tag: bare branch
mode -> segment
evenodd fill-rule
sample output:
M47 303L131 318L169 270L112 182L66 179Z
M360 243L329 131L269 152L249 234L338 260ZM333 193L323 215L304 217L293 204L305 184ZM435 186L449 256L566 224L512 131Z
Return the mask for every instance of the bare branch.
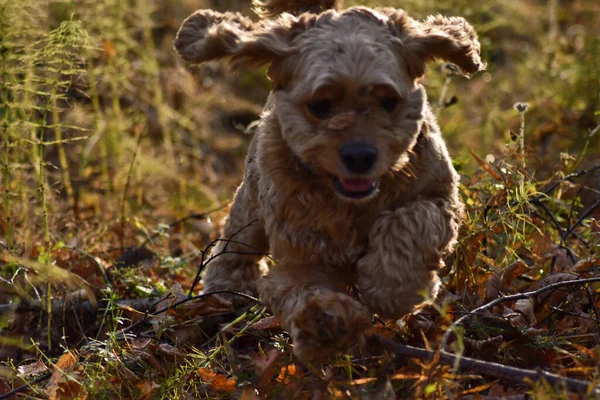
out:
M561 386L572 392L577 392L582 394L587 393L590 389L593 394L600 395L600 387L594 385L590 382L578 380L550 373L541 369L533 370L518 368L487 361L479 360L467 357L459 356L449 353L440 349L439 361L444 364L449 365L457 365L459 370L466 371L474 371L480 374L522 382L527 382L528 379L533 380L545 379L548 382L553 385ZM433 360L436 352L420 348L393 342L395 341L379 336L373 336L369 339L376 341L389 351L395 354L396 359L403 357L412 357L424 360Z
M483 311L491 308L500 303L530 298L547 291L569 286L578 285L582 285L596 282L600 282L600 278L579 279L559 282L546 286L534 291L505 296L502 296L483 305L473 310L469 313L459 318L446 330L441 344L441 348L445 353L447 350L448 342L452 334L453 334L457 327L463 324L472 317L477 315Z

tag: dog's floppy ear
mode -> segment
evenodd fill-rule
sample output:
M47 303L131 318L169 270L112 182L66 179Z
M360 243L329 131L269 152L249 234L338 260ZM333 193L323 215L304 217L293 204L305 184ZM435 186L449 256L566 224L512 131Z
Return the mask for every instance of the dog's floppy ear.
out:
M387 14L395 27L397 35L405 46L421 60L425 62L438 58L456 64L465 74L473 74L486 68L480 57L480 44L474 28L462 17L429 16L425 21L419 22L409 17L401 10L396 10L396 12ZM416 68L416 76L423 73L422 68Z
M174 42L174 47L184 60L194 63L198 63L226 57L231 57L233 61L256 65L266 64L287 54L291 51L286 39L286 32L285 19L255 24L249 19L237 13L221 13L208 10L199 10L186 19L181 26Z

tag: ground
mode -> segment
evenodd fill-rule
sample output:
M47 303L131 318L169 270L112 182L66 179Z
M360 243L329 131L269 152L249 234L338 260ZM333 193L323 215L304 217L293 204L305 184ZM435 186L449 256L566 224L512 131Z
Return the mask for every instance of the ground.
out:
M399 321L376 321L363 350L355 348L322 366L304 366L293 358L289 336L258 302L244 311L215 296L201 296L197 274L206 263L236 186L241 181L244 155L269 87L264 70L232 72L224 62L188 67L173 53L171 42L181 21L197 7L251 13L248 2L191 0L0 1L0 161L2 172L0 212L0 398L158 399L163 398L501 398L584 398L581 384L598 384L600 313L600 129L600 6L593 0L511 2L446 0L432 4L414 0L376 4L403 8L417 18L436 13L465 16L478 30L488 70L467 80L442 63L430 67L424 82L462 179L461 195L468 208L458 245L442 275L444 289L434 306ZM509 375L510 365L533 372L531 377ZM472 368L469 358L486 361Z

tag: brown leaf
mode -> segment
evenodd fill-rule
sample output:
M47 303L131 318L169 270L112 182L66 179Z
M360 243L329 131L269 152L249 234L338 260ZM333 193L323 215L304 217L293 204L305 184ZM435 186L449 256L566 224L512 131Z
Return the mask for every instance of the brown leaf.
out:
M78 356L72 352L67 352L60 357L54 366L55 370L49 380L47 386L47 391L49 396L49 400L70 399L87 399L87 394L82 386L74 380L68 378L68 374L74 370L78 362Z
M202 367L204 368L200 368L196 371L200 378L210 385L211 389L218 392L230 393L234 393L236 390L236 380L233 378L228 378L222 374L217 374L207 368Z
M531 299L522 299L517 301L513 307L514 311L518 312L524 316L530 326L536 324L536 319L534 310L535 306L535 300L530 298Z
M502 293L507 291L513 280L529 271L529 267L522 260L518 260L507 267L497 272L491 277L488 280L486 284L486 300L492 300L498 298Z
M517 328L521 328L528 327L528 323L527 319L524 315L509 308L505 306L503 309L503 317L507 319L513 327Z
M579 275L568 272L558 272L546 276L529 286L526 290L527 292L539 290L540 289L556 283L578 279ZM568 293L574 291L573 286L564 289L548 290L537 296L537 300L538 304L543 304L547 307L556 305L561 302Z
M490 164L486 162L481 159L470 150L468 151L471 155L479 165L495 179L497 180L501 180L501 177L499 173L494 170Z
M87 400L87 393L82 385L78 382L74 380L70 380L68 381L63 381L59 383L57 389L54 393L54 397L52 394L49 397L50 400Z
M257 389L261 392L265 389L270 381L277 372L278 370L278 363L284 353L275 348L271 348L258 355L253 357L254 367L255 371L259 378L258 377Z
M142 400L148 400L150 399L152 395L159 386L156 382L152 381L148 381L144 380L146 381L141 381L136 384L136 386L140 391L139 397L136 397L137 399Z
M278 383L279 382L283 382L286 384L290 384L291 382L291 378L299 375L300 373L297 368L296 365L292 364L291 365L287 365L282 367L277 378Z
M555 259L554 266L554 270L558 272L566 271L570 271L573 267L573 262L568 256L567 250L560 247L554 244L547 253L543 256L542 260L548 260Z
M19 373L27 377L32 376L37 376L48 371L48 369L41 359L37 361L37 362L25 365L22 365L17 368Z
M251 326L253 329L260 330L264 330L268 329L279 328L280 326L279 320L274 316L270 316L262 319L255 323Z

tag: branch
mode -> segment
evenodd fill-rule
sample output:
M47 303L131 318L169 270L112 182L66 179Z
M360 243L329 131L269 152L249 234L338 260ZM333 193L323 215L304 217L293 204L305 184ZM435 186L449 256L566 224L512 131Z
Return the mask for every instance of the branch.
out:
M457 366L459 370L466 371L474 371L480 374L502 378L520 382L525 382L529 379L534 381L542 378L554 385L562 385L569 391L581 393L586 393L592 388L591 394L600 395L600 387L586 381L582 381L547 372L540 369L536 370L531 370L507 366L500 364L456 355L440 350L439 361L444 364ZM402 356L407 357L412 357L430 361L435 358L436 352L395 342L389 339L376 335L369 338L379 343L382 347L395 354L395 362Z
M534 291L505 296L502 296L475 309L456 320L445 332L441 345L442 352L447 352L447 348L450 337L457 327L465 323L470 318L477 315L483 311L491 308L500 303L530 298L547 291L569 286L578 285L583 285L589 283L600 282L600 278L579 279L559 282L546 286Z
M133 308L137 311L151 313L155 315L160 314L186 303L219 294L230 294L242 297L260 304L258 299L247 294L228 290L222 290L203 294L183 299L175 302L169 306L156 311L152 311L157 305L166 300L165 297L156 298L156 297L136 299L123 299L114 301L115 306L125 306ZM93 313L107 305L99 305L87 300L83 301L59 299L52 299L52 314L61 315L66 311L76 311L80 312ZM45 301L35 300L33 301L9 304L0 304L0 315L4 315L10 313L15 313L38 312L46 309Z
M582 171L571 173L566 175L561 179L553 183L547 188L543 191L544 195L548 195L562 183L566 181L570 181L574 179L588 174L600 169L600 164L599 164ZM540 200L543 196L541 195L536 198Z
M225 253L229 244L234 238L238 234L249 227L254 223L259 220L255 219L242 227L231 235L228 239L224 239L220 238L213 240L202 252L200 264L197 271L196 275L188 292L188 298L192 297L196 285L200 282L201 278L201 274L207 265L216 257ZM225 241L226 243L223 249L220 253L211 255L209 259L205 261L206 255L210 249L216 245L219 241ZM254 248L249 245L245 245L251 248Z
M32 385L42 382L49 379L53 374L52 372L48 372L31 381L12 390L3 394L0 394L0 400L8 399L17 394L28 391Z

